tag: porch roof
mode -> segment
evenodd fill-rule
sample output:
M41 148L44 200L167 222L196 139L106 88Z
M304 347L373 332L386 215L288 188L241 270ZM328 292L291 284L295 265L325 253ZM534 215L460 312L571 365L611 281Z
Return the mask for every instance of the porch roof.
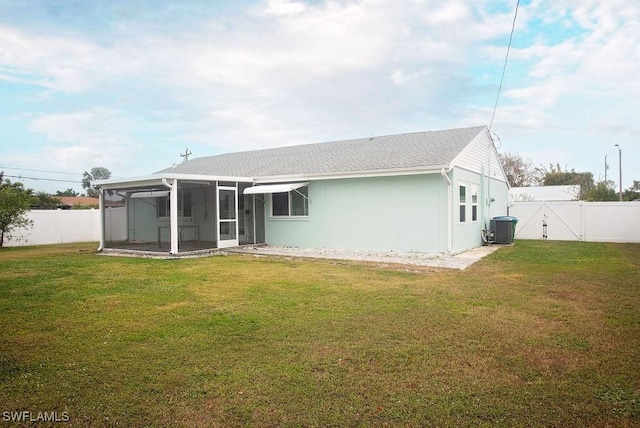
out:
M173 181L173 180L184 181L199 183L203 183L217 181L235 181L239 182L254 183L253 179L248 177L228 176L207 175L193 174L182 174L176 173L165 172L144 176L119 179L114 179L96 180L91 182L92 185L106 190L123 189L131 189L155 186L161 186L166 187L164 183L168 180Z

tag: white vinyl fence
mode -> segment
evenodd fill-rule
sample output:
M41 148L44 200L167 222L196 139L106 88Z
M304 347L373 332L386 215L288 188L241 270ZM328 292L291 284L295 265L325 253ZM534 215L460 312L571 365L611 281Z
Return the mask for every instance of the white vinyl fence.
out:
M13 246L36 245L80 242L99 241L100 237L100 212L97 208L88 210L31 210L27 215L33 222L33 227L14 231L12 235L21 236L21 240L9 240L5 237L4 246Z
M509 214L519 219L516 226L515 239L542 239L546 229L547 240L571 240L595 242L623 242L640 243L640 202L595 202L573 201L536 201L532 202L511 202Z
M640 243L640 202L594 202L572 201L538 201L534 202L511 202L510 215L518 218L515 235L515 239L543 239L543 223L547 225L546 230L547 240L574 240L600 242L627 242ZM33 221L33 228L20 230L19 235L26 239L17 241L5 239L4 246L37 245L96 241L100 240L100 211L96 209L89 210L35 210L28 213L29 218ZM106 241L121 241L127 238L125 206L105 209Z

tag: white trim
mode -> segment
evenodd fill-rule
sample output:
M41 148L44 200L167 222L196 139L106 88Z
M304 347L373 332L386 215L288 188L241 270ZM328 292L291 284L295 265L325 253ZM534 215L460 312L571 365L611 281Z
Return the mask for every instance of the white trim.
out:
M99 217L100 233L100 237L99 246L97 251L102 251L105 247L105 225L104 216L105 212L104 193L104 189L99 189L99 209L100 213Z
M111 179L90 181L92 186L100 187L106 189L116 189L131 188L158 185L162 185L165 180L176 180L202 183L219 181L238 182L243 182L252 183L255 179L248 177L222 176L186 174L158 173L146 176L135 177L123 179Z
M262 194L283 193L287 193L295 190L302 187L309 185L309 182L301 182L299 183L288 183L282 184L264 185L245 188L243 193L246 195L253 194Z
M166 179L196 182L204 183L222 181L230 181L259 184L271 184L286 181L306 181L316 179L331 180L329 179L363 178L428 174L438 174L442 168L450 170L450 165L445 164L426 167L391 168L387 169L356 171L340 173L333 172L256 177L224 176L189 174L182 174L162 173L145 176L117 179L96 180L91 182L92 186L99 187L107 190L114 189L123 189L162 185Z
M458 223L468 223L467 216L468 218L467 207L468 193L467 191L468 185L463 183L458 183L458 211L457 215L458 219ZM465 190L464 201L461 200L461 190L463 187ZM464 205L464 220L460 219L461 209Z
M327 180L334 179L357 178L367 178L389 176L419 175L422 174L438 174L443 167L449 169L449 165L439 165L435 166L425 167L398 168L374 170L359 171L340 173L318 173L256 177L254 179L255 184L266 184L284 181L291 181L316 180L320 179Z
M285 215L274 215L273 212L274 207L273 194L274 192L270 194L271 209L269 214L269 218L276 219L308 219L309 215L309 204L310 200L307 195L302 194L301 192L296 189L301 188L307 186L300 186L287 192L288 204L288 213ZM292 214L293 202L293 194L294 192L306 199L306 214L301 214L296 215ZM278 193L286 193L284 192L277 192Z
M170 254L178 254L179 250L178 216L178 180L175 178L171 184L170 191L170 206L176 208L171 210L170 215Z
M453 254L453 205L453 185L452 180L448 177L447 173L443 167L440 172L442 176L446 181L447 191L447 202L446 206L447 210L447 251L449 254Z
M144 198L161 197L168 196L170 195L170 191L166 190L168 191L157 191L137 192L130 194L130 198L136 199L137 198Z
M236 183L236 187L218 185L216 191L216 199L217 211L216 215L217 241L217 248L222 248L235 247L239 245L239 234L238 195L239 191ZM220 218L220 191L234 191L234 200L230 203L234 203L232 207L234 214L234 219L224 219ZM220 232L220 227L222 223L231 223L235 223L235 239L228 239L222 240Z
M470 185L470 209L470 222L475 223L473 222L478 222L478 213L479 215L478 208L479 194L477 185ZM476 211L475 216L476 217L474 220L474 211L473 213L474 206ZM476 200L474 203L473 198L475 194Z

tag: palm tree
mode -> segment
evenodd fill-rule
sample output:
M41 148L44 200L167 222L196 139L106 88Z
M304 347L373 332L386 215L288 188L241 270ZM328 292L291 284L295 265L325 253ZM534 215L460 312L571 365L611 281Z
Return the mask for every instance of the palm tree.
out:
M96 180L107 179L111 177L111 172L107 168L101 167L93 167L90 173L85 170L83 174L82 185L84 189L87 189L87 196L94 197L98 197L99 193L96 189L91 186L91 181Z

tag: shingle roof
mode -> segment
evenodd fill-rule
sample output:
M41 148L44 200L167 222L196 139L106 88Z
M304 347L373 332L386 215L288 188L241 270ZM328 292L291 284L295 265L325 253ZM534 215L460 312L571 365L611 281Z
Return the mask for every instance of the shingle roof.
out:
M61 204L67 206L82 205L95 207L99 207L99 198L82 196L67 197L63 196L59 196L52 195L52 197L60 200Z
M334 174L391 169L425 167L447 165L486 127L480 126L439 131L430 131L312 144L233 153L197 158L160 171L183 174L257 177L314 174Z

